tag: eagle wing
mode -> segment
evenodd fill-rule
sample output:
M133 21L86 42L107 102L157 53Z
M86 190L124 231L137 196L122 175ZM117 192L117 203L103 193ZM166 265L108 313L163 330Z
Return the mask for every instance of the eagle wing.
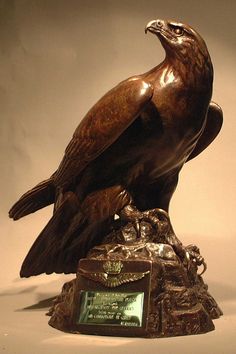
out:
M179 170L174 170L169 173L165 175L155 183L153 183L149 186L146 186L145 197L141 201L142 210L143 209L161 208L168 211L170 201L178 182L178 178ZM220 131L222 126L223 120L223 113L220 107L215 103L211 102L209 106L206 123L204 130L191 154L189 156L187 160L188 161L194 158L199 155L202 151L206 149L216 137Z
M53 176L55 185L61 187L70 183L91 161L95 159L115 141L139 115L147 103L151 100L153 93L153 86L138 77L134 77L124 81L119 84L102 97L92 108L86 115L76 130L71 141L65 150L65 154L60 164L58 169Z
M204 150L209 146L219 133L221 129L223 122L223 114L222 110L219 105L213 102L211 102L209 106L207 117L206 125L202 134L197 143L197 144L192 152L189 156L187 161L191 160L197 156Z
M133 78L124 81L106 94L87 114L76 130L72 139L66 149L64 157L58 169L52 177L55 187L62 187L71 183L88 164L97 157L118 138L137 117L152 98L153 90L152 86L139 78ZM51 219L42 231L31 248L22 265L21 272L21 276L27 277L45 272L49 274L53 272L67 272L76 271L78 260L95 240L94 240L98 234L103 235L102 230L107 228L106 221L88 222L84 212L75 212L77 204L69 193L67 198L59 205ZM108 197L113 196L117 201L114 206L121 205L128 198L121 188L120 193L115 185L113 192L110 191ZM90 210L94 207L94 201L98 195L90 195L89 199L86 199L84 207ZM68 205L73 200L73 207L69 210ZM88 214L93 216L94 212L89 211ZM106 210L109 211L109 202ZM102 200L100 195L98 200ZM103 191L106 195L107 190Z

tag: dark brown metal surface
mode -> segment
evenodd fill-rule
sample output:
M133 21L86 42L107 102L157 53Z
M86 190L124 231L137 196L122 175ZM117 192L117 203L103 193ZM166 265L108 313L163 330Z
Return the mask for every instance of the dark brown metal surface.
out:
M21 276L26 277L42 273L63 272L76 272L78 260L86 255L93 246L101 242L101 237L109 233L115 214L120 214L125 207L125 218L137 219L136 227L139 228L139 211L160 208L168 212L169 203L178 181L178 174L185 163L199 154L213 141L221 128L223 116L220 107L211 101L213 74L212 63L205 43L198 33L189 26L171 21L155 20L147 24L146 31L158 36L166 53L164 61L146 73L132 77L122 82L102 97L91 109L80 123L66 149L64 157L56 172L47 180L42 182L21 197L11 209L9 213L10 217L16 220L54 202L54 214L33 245L22 266ZM172 245L181 244L174 238Z

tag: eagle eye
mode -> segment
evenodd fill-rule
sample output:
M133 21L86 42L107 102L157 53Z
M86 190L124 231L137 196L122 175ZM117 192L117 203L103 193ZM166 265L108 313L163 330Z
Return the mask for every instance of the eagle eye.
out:
M174 32L176 35L180 36L184 34L184 29L180 27L173 26L171 29L173 33Z

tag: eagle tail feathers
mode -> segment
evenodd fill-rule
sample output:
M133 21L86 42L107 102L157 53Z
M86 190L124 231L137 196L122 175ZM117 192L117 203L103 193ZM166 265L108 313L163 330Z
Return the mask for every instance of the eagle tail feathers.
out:
M47 206L54 202L55 196L55 187L51 178L45 180L38 184L33 188L24 194L22 196L12 207L9 212L9 217L17 220L24 216L25 216Z
M64 200L55 212L47 224L36 239L23 262L20 273L20 277L29 277L33 275L38 275L42 273L50 274L54 272L57 273L61 273L61 258L63 255L63 244L66 242L64 237L75 214L76 206L78 207L77 201L75 197L72 193L68 193ZM77 227L82 227L84 220L81 213L80 218L77 219L78 222Z

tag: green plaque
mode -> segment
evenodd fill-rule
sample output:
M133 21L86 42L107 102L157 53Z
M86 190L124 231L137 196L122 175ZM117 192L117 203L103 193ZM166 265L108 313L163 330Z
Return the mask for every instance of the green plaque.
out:
M81 290L81 298L79 316L77 324L96 325L122 326L127 327L141 327L142 325L143 312L144 296L144 292L115 292L93 291L87 291Z

